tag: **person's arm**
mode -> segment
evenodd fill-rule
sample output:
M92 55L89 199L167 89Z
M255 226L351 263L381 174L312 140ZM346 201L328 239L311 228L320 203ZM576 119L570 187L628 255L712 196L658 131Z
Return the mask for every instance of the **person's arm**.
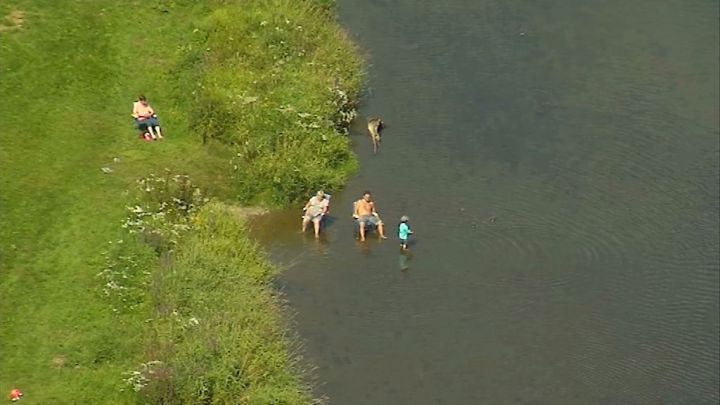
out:
M311 204L312 198L311 198L305 205L303 209L301 210L304 211L302 212L307 211L307 210Z
M379 218L379 214L377 212L375 207L374 202L371 202L370 204L371 210L371 214Z
M140 117L139 114L137 103L133 103L133 109L132 116L137 119Z
M358 201L355 201L354 206L353 214L353 218L359 218L359 214Z

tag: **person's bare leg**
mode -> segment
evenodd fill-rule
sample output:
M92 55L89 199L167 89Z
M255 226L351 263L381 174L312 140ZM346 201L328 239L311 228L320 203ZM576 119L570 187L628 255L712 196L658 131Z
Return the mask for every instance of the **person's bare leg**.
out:
M305 233L309 219L305 218L303 218L302 222L302 226L301 233Z
M147 128L147 129L150 134L152 138L153 139L157 139L157 138L154 131L153 132L153 127L148 125Z
M380 222L377 226L378 231L380 239L387 239L387 238L384 234L384 226L382 222Z
M160 126L156 126L155 129L156 132L159 139L162 139L163 137L161 133L161 131Z
M365 223L363 222L359 222L359 229L360 239L361 241L365 241Z
M317 218L313 220L314 229L315 237L317 238L319 237L320 229L320 220L321 219Z

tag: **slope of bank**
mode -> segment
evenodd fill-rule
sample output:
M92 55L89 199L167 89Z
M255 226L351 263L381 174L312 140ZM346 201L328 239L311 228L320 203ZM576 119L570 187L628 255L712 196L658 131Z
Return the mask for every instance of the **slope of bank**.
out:
M7 16L0 31L2 146L0 150L0 244L0 350L3 354L0 389L22 388L27 403L155 403L255 403L295 403L309 400L293 363L278 311L279 304L267 284L274 271L246 236L241 220L232 220L221 229L199 223L228 220L228 214L207 198L275 205L296 201L313 187L338 188L356 165L342 131L353 115L353 97L360 85L360 63L354 50L336 26L326 1L291 2L167 1L134 2L86 1L19 0L0 4L0 18ZM193 209L174 212L174 220L156 223L170 234L148 233L153 227L130 233L121 226L147 198L142 188L149 178L177 181L177 209L193 202ZM164 124L166 141L140 143L128 117L132 100L141 92L149 97ZM191 189L186 174L203 192L201 201L184 193ZM186 315L184 329L172 322ZM222 313L221 322L211 323L212 315ZM217 338L203 340L198 331Z

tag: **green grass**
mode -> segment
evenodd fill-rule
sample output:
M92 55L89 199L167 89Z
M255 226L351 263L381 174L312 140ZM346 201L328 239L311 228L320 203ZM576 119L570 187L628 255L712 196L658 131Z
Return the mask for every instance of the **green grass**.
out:
M126 207L141 199L134 182L151 174L187 174L210 198L276 205L291 203L315 187L338 188L356 165L346 138L335 131L345 126L340 111L350 112L360 81L360 64L351 45L336 28L327 1L203 1L17 0L0 3L0 18L16 10L25 12L21 28L0 31L0 191L0 351L3 355L0 391L17 386L26 393L23 403L155 403L159 398L171 403L235 403L299 403L309 401L293 364L268 279L273 273L237 221L213 227L194 227L174 244L159 247L154 239L130 234L120 226L128 214ZM142 91L160 114L167 140L147 144L138 141L129 116L132 100ZM217 352L204 335L165 335L172 327L165 315L169 304L181 313L199 311L199 331L217 335L223 346L239 349ZM164 375L136 394L125 381L128 372L152 360L163 360ZM105 279L96 275L109 266L130 273L125 297L104 296ZM204 302L181 297L198 297L205 285L186 282L216 272L225 276L216 280L217 296ZM197 214L209 221L223 207L214 203ZM253 372L242 378L228 370L238 370L238 364L252 364ZM215 231L226 236L224 242L208 239ZM239 324L248 325L247 336L236 332ZM213 318L213 309L234 307ZM103 174L100 167L111 167L112 174Z
M343 132L353 117L355 102L344 91L360 88L360 63L352 47L336 45L343 42L328 13L305 3L289 0L258 2L251 12L241 7L229 7L216 10L199 27L197 36L206 38L202 57L194 57L202 71L195 91L199 128L205 139L214 139L237 146L238 153L233 160L233 184L243 202L260 202L282 205L308 195L308 187L331 189L339 187L356 166ZM242 72L257 72L251 75Z
M288 349L289 341L277 317L280 307L269 283L274 271L258 248L247 238L245 227L233 210L221 204L213 203L206 206L193 219L193 231L179 243L177 254L163 272L154 276L154 285L163 290L163 294L156 294L152 303L158 315L148 327L152 332L152 360L159 361L143 392L149 403L208 403L293 404L309 402L304 387L299 384L295 373L297 365Z

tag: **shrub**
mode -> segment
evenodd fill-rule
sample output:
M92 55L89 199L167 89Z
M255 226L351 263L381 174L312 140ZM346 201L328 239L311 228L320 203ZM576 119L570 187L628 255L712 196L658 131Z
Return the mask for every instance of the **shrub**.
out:
M243 8L231 2L222 2L225 6L215 9L199 27L198 38L203 38L204 43L193 48L205 49L199 68L193 117L203 141L214 140L237 149L236 158L231 162L236 193L241 201L277 205L298 201L317 188L338 189L357 166L346 137L348 124L356 117L357 96L361 83L361 62L354 48L325 9L330 2L297 2L285 0L243 2Z
M271 293L270 280L275 271L255 244L249 238L243 222L233 211L218 203L210 203L202 209L193 221L193 230L180 243L174 261L155 282L163 286L153 295L154 308L163 308L164 312L157 313L151 326L153 339L151 346L157 349L151 354L156 367L151 374L145 365L130 373L128 383L137 388L148 403L179 404L205 403L234 404L296 404L309 402L307 391L298 381L295 361L288 349L289 345L283 326L277 318L278 301Z

